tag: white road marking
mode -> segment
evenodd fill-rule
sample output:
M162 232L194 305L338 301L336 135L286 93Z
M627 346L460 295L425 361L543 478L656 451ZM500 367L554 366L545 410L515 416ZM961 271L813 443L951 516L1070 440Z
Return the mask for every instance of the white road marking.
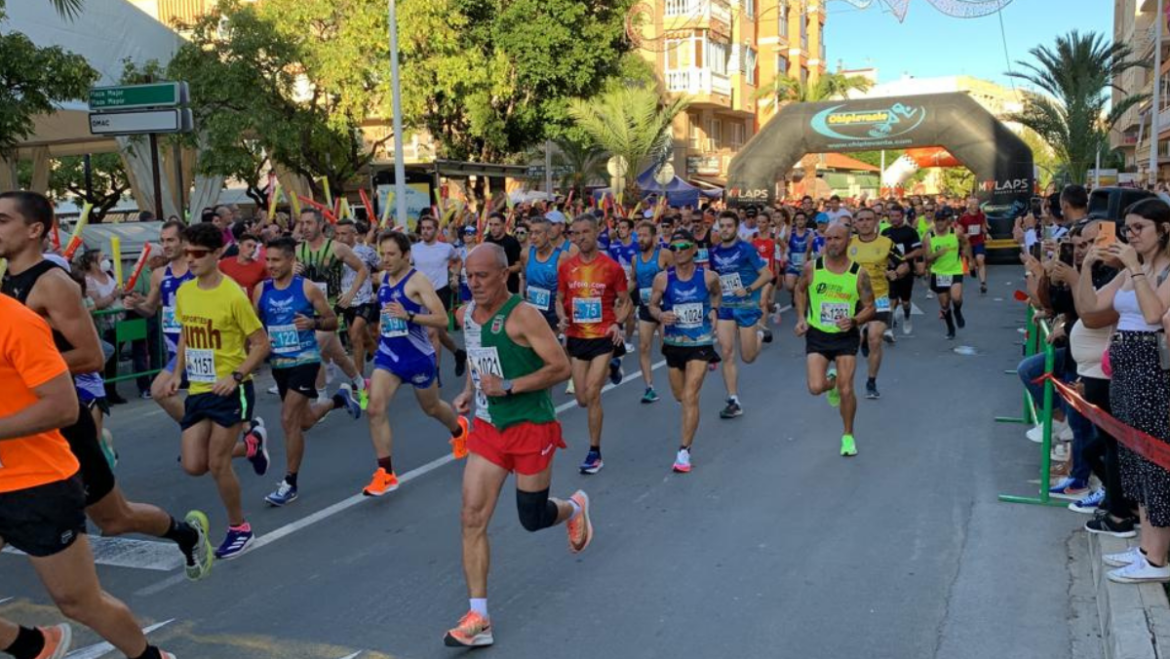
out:
M97 659L115 650L113 646L106 642L100 643L75 650L66 655L66 659ZM170 619L148 626L142 630L144 634L148 634L173 622L176 619Z
M925 315L924 313L915 303L911 302L911 308L912 306L911 315Z
M1 599L0 600L0 605L1 605L13 599L13 597L9 597Z
M182 567L183 559L174 543L141 540L117 537L104 537L90 535L89 540L96 564L107 566L142 569L154 571L169 572ZM3 548L3 553L22 555L24 554L11 546Z
M351 654L341 658L342 659L354 659L360 655L364 652L364 650L362 651L355 652Z

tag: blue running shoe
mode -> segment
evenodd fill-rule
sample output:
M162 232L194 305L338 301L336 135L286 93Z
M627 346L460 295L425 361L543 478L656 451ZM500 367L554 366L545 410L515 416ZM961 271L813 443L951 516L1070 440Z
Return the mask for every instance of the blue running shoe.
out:
M298 491L296 487L289 484L286 480L282 480L279 484L277 490L269 494L265 497L265 501L269 504L276 507L282 507L295 501L298 497Z
M1105 498L1105 492L1104 488L1098 488L1079 500L1069 504L1068 507L1072 511L1084 514L1094 514L1102 504Z
M579 468L582 474L596 474L602 469L603 463L599 451L590 449L585 459Z
M620 385L624 377L624 371L622 367L622 359L615 357L611 359L609 367L609 378L611 383L615 386Z
M359 396L355 395L350 384L341 384L335 397L340 396L344 403L347 413L355 420L360 419L362 414L362 409Z
M215 557L220 560L230 560L237 557L246 551L250 546L254 539L254 534L249 525L247 531L236 530L229 527L227 534L223 542L215 552Z
M647 387L641 401L642 404L648 404L656 402L660 399L658 395L653 387Z
M269 464L269 455L267 445L266 428L261 424L254 424L252 428L245 434L244 439L246 450L246 457L252 465L256 475L261 476L266 474Z
M1087 482L1070 477L1066 477L1060 482L1048 490L1051 497L1073 501L1077 501L1091 493Z

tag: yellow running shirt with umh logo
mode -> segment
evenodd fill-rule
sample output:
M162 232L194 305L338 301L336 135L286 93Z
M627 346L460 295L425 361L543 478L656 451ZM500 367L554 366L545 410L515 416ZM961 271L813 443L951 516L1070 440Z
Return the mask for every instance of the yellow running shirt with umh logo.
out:
M188 281L179 288L176 295L175 314L182 328L185 350L185 371L190 384L189 394L208 393L213 389L215 382L238 370L246 357L246 338L261 329L262 325L249 301L240 287L224 275L218 285L211 289L200 289L198 280Z

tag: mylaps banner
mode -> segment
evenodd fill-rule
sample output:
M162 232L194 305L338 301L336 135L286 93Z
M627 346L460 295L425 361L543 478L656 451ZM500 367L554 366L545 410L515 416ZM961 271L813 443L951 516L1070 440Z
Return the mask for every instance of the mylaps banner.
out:
M998 206L1025 208L1034 188L1033 157L1029 146L967 94L949 93L791 104L781 109L731 160L726 198L733 204L769 204L774 201L776 184L805 154L928 147L943 147L976 175L979 200Z

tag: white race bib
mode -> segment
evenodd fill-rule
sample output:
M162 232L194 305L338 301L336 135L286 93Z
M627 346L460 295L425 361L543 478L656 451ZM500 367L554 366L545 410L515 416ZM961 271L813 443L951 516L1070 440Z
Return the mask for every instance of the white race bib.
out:
M574 298L572 304L572 319L575 324L594 324L602 322L602 303L600 297L589 297L585 298Z
M498 352L496 347L468 347L468 360L472 367L471 375L475 389L476 416L491 422L488 410L488 397L483 393L480 381L481 374L487 373L502 379L503 374Z
M953 277L952 275L935 275L936 285L938 288L949 287L952 285Z
M217 380L215 364L214 349L195 349L187 348L185 352L186 370L187 377L190 382L210 384L214 384Z
M382 310L380 317L380 324L381 328L380 333L382 337L389 338L403 337L408 336L409 330L406 320L391 316L388 311Z
M875 299L876 311L880 313L890 311L891 306L890 304L890 300L888 296L883 296Z
M541 311L548 311L550 308L551 294L550 290L532 286L528 286L527 289L528 302Z
M171 306L162 308L162 331L167 334L177 334L181 333L182 328L176 317L175 307Z
M982 230L982 225L971 225L967 227L967 235L972 236L976 236L980 235Z
M639 295L640 301L643 306L649 306L652 295L652 287L639 288Z
M824 325L836 325L837 321L842 319L849 318L852 314L852 307L849 303L827 302L822 302L820 306L820 322Z
M680 329L692 329L702 327L704 319L703 303L685 303L673 305L672 312L676 315L677 319L675 326Z
M722 295L734 297L734 291L738 290L743 288L741 279L738 271L733 273L721 274L720 279Z
M294 354L299 352L301 348L299 332L294 324L288 324L284 325L276 325L267 327L273 353L279 354Z

